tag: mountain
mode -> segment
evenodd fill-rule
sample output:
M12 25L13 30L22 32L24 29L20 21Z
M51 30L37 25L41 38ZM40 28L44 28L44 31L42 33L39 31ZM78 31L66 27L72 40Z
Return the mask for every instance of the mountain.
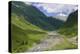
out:
M11 14L10 12L11 18L11 36L12 42L11 40L12 45L11 43L12 47L11 50L12 48L12 52L20 52L25 51L29 48L33 46L32 45L38 44L41 40L45 38L47 30L48 31L54 30L59 28L59 26L61 26L64 22L52 17L48 17L46 16L40 11L35 7L31 5L28 5L23 2L17 1L13 1L11 2L10 3L11 7L9 7L11 10Z
M28 5L22 2L13 2L13 4L12 8L13 12L14 12L19 15L20 14L21 14L25 17L26 21L27 21L33 24L34 25L35 25L41 28L41 29L48 30L54 30L59 28L64 22L55 18L51 17L48 17L45 15L39 10L35 7L31 5ZM17 6L18 6L18 7L17 8ZM57 24L57 25L56 26L56 24Z
M77 23L74 24L76 25L73 25L75 20L74 19L78 17L74 17L75 12L73 15L72 12L70 16L69 16L67 21L65 22L61 20L58 18L58 19L55 17L48 17L42 12L34 6L29 4L29 5L23 2L17 1L13 1L11 2L8 4L12 6L8 8L12 9L11 10L11 14L10 12L11 18L11 41L12 49L11 47L13 53L14 52L19 52L28 51L26 50L32 47L32 46L37 44L41 42L39 41L42 41L47 35L45 34L49 31L51 31L58 30L60 27L61 30L59 31L63 33L60 34L68 34L69 29L70 30L69 35L72 35L73 32L75 35L75 30L77 32L76 28L77 30ZM63 18L65 18L64 16ZM71 25L73 26L70 26ZM64 33L65 32L67 33Z
M78 24L78 10L76 10L76 11L71 13L68 18L66 22L67 26L73 26Z
M79 35L77 34L78 32L78 10L74 11L76 12L73 12L69 15L67 20L61 28L60 27L59 33L60 33L67 36L67 37L71 37Z
M27 19L27 16L25 15L25 12L23 12L23 9L20 9L20 7L19 7L18 6L16 7L16 6L14 6L12 3L14 3L14 2L11 2L11 4L10 5L12 6L10 8L11 8L11 39L13 40L11 41L12 48L11 48L12 50L11 50L12 52L22 52L22 51L26 51L28 48L30 48L32 45L39 43L42 38L44 38L46 33L45 32L45 31L36 26L26 20L25 20L25 16L26 16ZM17 2L17 4L20 4L20 3ZM21 2L21 5L20 5L21 6L23 3ZM23 5L24 6L24 5ZM21 7L22 8L22 7ZM25 15L25 16L24 15Z
M59 15L62 14L66 16L67 16L72 12L73 12L78 9L77 6L77 5L64 4L62 4L54 3L56 4L52 3L49 4L45 3L35 3L35 2L31 4L34 6L42 12L47 16L55 16L53 17L57 16L61 16Z

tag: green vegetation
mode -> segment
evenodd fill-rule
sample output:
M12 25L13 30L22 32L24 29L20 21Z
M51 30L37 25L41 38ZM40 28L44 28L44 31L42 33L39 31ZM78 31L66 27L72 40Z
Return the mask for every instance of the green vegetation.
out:
M20 52L27 51L27 49L28 49L34 45L34 44L38 44L41 40L45 38L46 34L46 31L45 31L36 25L32 24L35 22L36 23L39 23L35 21L38 21L38 17L37 16L33 17L34 14L39 16L40 14L40 16L43 15L43 14L39 12L39 13L36 11L34 7L30 6L27 5L22 2L12 2L11 5L12 3L11 8L11 32L12 46L12 52ZM43 25L45 23L43 21L39 21L42 22ZM17 7L18 4L20 7Z
M77 25L76 25L72 27L65 27L60 29L59 32L61 34L66 36L67 37L73 37L79 35L76 33L78 33L77 29Z
M61 42L50 48L46 50L48 51L53 50L62 50L67 49L65 50L70 49L77 49L79 47L77 45L73 44L67 40L68 39L64 36L63 35L64 41Z
M77 17L78 13L78 10L72 13L68 16L68 19L64 24L58 31L59 33L66 36L67 37L73 37L79 35L77 34L78 32L78 15Z
M27 49L33 46L33 45L38 43L47 36L46 33L47 31L56 29L56 28L60 26L60 24L64 23L63 22L58 20L51 17L49 18L47 17L41 12L36 8L34 6L25 4L24 2L17 2L13 1L12 3L11 1L11 34L12 38L11 36L12 40L12 52L20 52L27 51ZM54 24L55 21L55 25L51 25Z
M22 52L26 51L34 45L38 44L48 35L46 34L49 30L50 31L58 30L60 34L67 36L63 39L65 39L63 43L62 41L62 43L57 45L53 48L52 48L48 50L63 49L68 49L77 48L77 46L71 43L66 40L66 37L70 37L77 36L77 26L78 28L77 23L77 19L76 15L78 14L71 14L69 18L68 16L68 20L64 23L64 22L59 20L52 17L48 17L46 16L36 8L34 6L25 4L24 2L16 2L14 1L10 4L12 4L11 7L11 37L12 41L11 39L12 43L11 41L12 45L12 50L13 54L15 52ZM58 28L61 27L60 29Z
M16 1L12 2L11 11L13 13L17 14L19 16L23 16L25 20L26 21L27 21L32 24L44 30L49 31L55 30L59 28L63 23L64 22L52 17L48 17L45 15L39 10L35 7L31 5L28 5L23 2L14 2Z
M11 22L11 29L12 43L12 52L21 52L26 50L26 52L28 48L29 48L34 44L36 44L40 42L42 38L44 38L46 33L44 33L46 32L37 27L24 20L24 18L16 15L14 14L12 14L11 17L12 21Z
M62 36L64 39L64 41L60 43L55 46L51 47L53 48L47 49L47 51L52 50L58 50L71 49L77 49L79 47L77 45L73 44L72 43L68 41L68 39L76 36L77 38L78 32L78 15L77 17L78 13L78 10L74 12L69 15L67 20L58 31L61 35L64 35ZM76 39L75 41L77 41Z

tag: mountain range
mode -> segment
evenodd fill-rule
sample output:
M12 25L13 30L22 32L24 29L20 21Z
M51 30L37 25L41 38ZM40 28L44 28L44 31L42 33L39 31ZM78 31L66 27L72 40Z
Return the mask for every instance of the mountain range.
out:
M76 11L78 9L77 6L78 5L74 5L64 4L58 4L54 3L56 4L50 3L51 4L45 3L35 3L35 2L31 4L34 6L42 12L47 16L67 16L72 12Z
M78 17L67 17L69 18L65 17L62 17L64 18L68 18L65 20L65 23L64 20L63 20L61 16L61 19L57 18L60 16L54 16L56 17L51 16L47 16L41 11L37 8L31 4L22 2L18 1L20 2L16 1L12 1L11 3L10 1L11 8L10 6L11 11L10 15L11 13L11 35L12 41L11 39L12 47L12 52L20 52L24 51L28 49L34 45L40 43L41 39L44 39L46 35L46 32L51 31L55 31L59 29L61 29L61 30L58 31L63 32L66 30L61 31L63 30L62 29L66 29L68 29L64 27L68 27L70 26L64 26L70 23L70 25L74 24L75 23L71 23L75 21L74 19ZM76 26L77 22L77 19L76 22L75 26L76 24L75 29L76 27L77 29L77 24ZM74 16L76 14L70 14ZM71 28L73 28L73 27L69 27ZM72 31L74 29L70 30ZM77 31L76 29L73 31L75 31L76 30Z

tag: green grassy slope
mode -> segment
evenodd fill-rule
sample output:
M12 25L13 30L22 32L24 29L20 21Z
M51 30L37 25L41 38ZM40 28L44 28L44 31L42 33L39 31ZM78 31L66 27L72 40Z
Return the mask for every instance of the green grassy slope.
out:
M27 21L25 20L23 16L18 16L18 15L14 13L13 12L11 16L13 17L11 17L12 23L19 27L20 27L25 30L25 29L38 30L42 30L36 26L35 26Z
M30 9L32 8L31 12L29 13L28 11L30 11L28 10L28 11L26 11L26 12L28 12L29 15L26 14L25 12L25 7L27 7L28 6L23 3L23 2L18 2L16 3L16 2L12 2L15 3L15 4L13 4L11 3L12 5L11 5L11 35L12 37L11 38L12 38L12 52L23 52L23 51L27 51L27 49L28 49L33 46L32 45L39 43L42 39L44 39L45 36L47 36L45 35L46 34L46 31L43 30L43 29L41 29L41 28L33 24L27 20L25 19L33 20L34 22L37 21L38 19L37 20L34 18L34 20L33 19L29 19L30 17L28 17L29 15L31 16L32 15L32 13L35 13L36 15L38 14L38 15L41 15L41 14L37 13L33 7L31 7L30 6L28 8L26 8L26 10L29 8ZM20 7L17 7L17 5L16 4L19 4L20 5ZM16 5L16 6L15 5ZM24 7L24 8L23 7ZM32 17L33 18L33 17ZM37 17L36 17L37 18ZM42 22L42 21L41 22Z
M79 35L77 34L78 32L78 10L74 12L69 15L67 20L61 28L60 27L59 33L64 35L68 37L73 37Z
M56 44L58 45L51 47L53 48L47 49L47 51L52 50L58 50L71 49L77 49L78 47L78 45L77 44L73 44L73 43L69 41L69 39L72 40L69 38L77 37L78 33L77 35L78 31L78 10L74 12L73 12L69 15L67 20L59 30L56 30L62 35L64 36L62 36L64 39L64 41L59 44ZM75 42L73 41L77 42L77 39L75 39L71 41Z
M34 6L25 4L26 3L20 2L14 2L16 1L12 2L11 9L11 29L12 43L12 52L20 52L27 51L27 48L28 50L31 46L32 48L32 45L39 43L42 38L43 40L46 35L46 30L49 31L56 29L62 25L64 23L61 21L51 17L47 17L41 12L36 8ZM68 32L67 33L69 32L65 30L69 30L67 25L66 27L65 25L66 29L64 27L59 31L62 32L64 35L64 32ZM73 27L68 27L70 28L74 28L72 29L70 30L73 31L73 29L76 30L74 29L78 27L75 26Z
M54 30L58 28L59 28L59 25L60 27L63 23L63 22L57 19L52 17L48 17L46 16L39 10L35 7L31 5L28 5L22 2L14 2L16 1L12 2L12 7L11 5L12 11L11 12L15 13L20 16L20 15L24 16L25 20L33 24L34 25L35 25L41 28L41 29L48 30L46 31Z
M36 26L35 26L28 22L24 20L25 19L21 16L15 15L17 14L12 14L11 17L11 21L12 19L11 24L11 29L12 43L12 52L21 52L26 50L34 44L35 44L39 43L42 38L44 38L46 33L44 32L46 31L44 31Z

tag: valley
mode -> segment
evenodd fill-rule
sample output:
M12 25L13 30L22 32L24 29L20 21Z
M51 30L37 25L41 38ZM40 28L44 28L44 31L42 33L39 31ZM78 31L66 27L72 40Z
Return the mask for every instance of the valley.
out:
M11 14L10 12L11 16L11 40L11 51L15 53L18 52L32 52L45 51L60 50L73 49L77 49L78 47L77 41L78 37L77 38L78 34L78 18L77 20L78 16L77 18L78 13L77 15L78 10L77 10L74 12L73 12L68 16L66 21L63 21L59 19L54 17L48 17L44 14L38 9L32 5L25 4L24 2L13 1L9 4L11 4ZM61 18L63 16L60 16L61 19L65 18L66 17Z

